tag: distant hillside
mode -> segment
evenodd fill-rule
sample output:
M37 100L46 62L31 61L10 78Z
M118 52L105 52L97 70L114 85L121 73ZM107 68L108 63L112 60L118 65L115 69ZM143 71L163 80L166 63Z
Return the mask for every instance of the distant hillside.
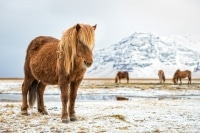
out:
M192 71L199 71L200 69L199 60L200 62L200 42L195 41L189 37L175 36L167 37L157 36L153 34L147 33L135 33L130 36L121 40L117 43L109 46L105 48L94 51L94 63L91 68L88 69L85 77L93 77L97 78L102 77L114 77L117 71L129 71L131 78L157 78L157 73L159 69L163 69L167 78L171 78L176 69L182 69L180 70L188 69ZM193 75L198 76L198 73Z

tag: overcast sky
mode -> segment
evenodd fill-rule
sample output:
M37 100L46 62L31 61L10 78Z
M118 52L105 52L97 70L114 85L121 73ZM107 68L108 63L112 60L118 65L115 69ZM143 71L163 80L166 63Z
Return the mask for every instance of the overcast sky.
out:
M185 35L200 36L200 0L73 0L71 1L65 0L2 0L0 2L0 44L1 48L0 57L0 77L23 77L23 68L26 50L27 47L30 41L37 36L44 35L52 36L57 38L61 38L63 31L78 23L84 23L92 25L97 24L96 35L96 43L95 48L97 49L102 48L115 43L135 32L154 33L158 35Z

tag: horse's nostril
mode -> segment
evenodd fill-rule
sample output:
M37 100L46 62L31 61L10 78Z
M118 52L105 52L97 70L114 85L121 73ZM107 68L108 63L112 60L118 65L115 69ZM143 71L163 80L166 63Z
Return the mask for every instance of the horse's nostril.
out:
M86 67L90 67L92 63L90 63L86 61L84 61L84 63Z

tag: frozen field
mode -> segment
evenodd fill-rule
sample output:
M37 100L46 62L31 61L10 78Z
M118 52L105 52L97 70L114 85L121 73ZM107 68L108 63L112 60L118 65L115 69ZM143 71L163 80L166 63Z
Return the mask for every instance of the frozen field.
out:
M84 80L81 85L78 94L76 106L76 112L79 120L78 121L65 124L61 123L60 115L61 111L60 92L57 86L48 86L45 92L45 104L48 111L49 115L42 115L37 112L36 106L31 110L29 110L30 116L24 116L20 114L21 100L21 88L22 80L0 80L0 132L77 132L82 133L105 132L133 133L138 132L188 132L200 132L200 87L199 80L193 81L193 84L188 86L185 80L183 85L173 85L169 79L164 85L157 84L158 80L133 80L127 85L124 81L120 84L114 84L114 80ZM117 101L115 96L123 96L129 99L126 101Z

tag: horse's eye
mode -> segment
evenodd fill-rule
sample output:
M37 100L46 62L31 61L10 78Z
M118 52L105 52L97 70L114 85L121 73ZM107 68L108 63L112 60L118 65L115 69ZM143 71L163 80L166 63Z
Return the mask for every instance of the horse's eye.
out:
M83 41L78 40L79 49L80 48L83 50L85 50L87 46L82 42Z
M79 39L79 44L84 47L86 45L81 41Z

